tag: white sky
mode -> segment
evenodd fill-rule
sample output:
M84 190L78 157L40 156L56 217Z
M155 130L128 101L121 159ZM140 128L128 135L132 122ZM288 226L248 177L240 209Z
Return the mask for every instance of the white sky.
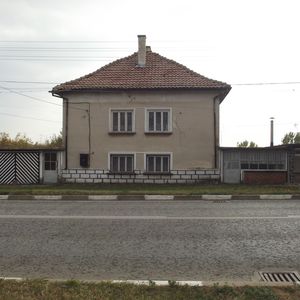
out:
M137 34L147 34L147 43L155 52L174 60L205 76L231 84L242 83L300 82L300 41L299 37L300 21L300 2L291 0L274 1L262 0L208 0L204 1L194 0L154 0L150 1L138 0L64 0L41 1L37 0L0 0L0 131L8 132L13 136L20 132L25 133L34 140L40 141L61 130L62 114L61 107L33 100L11 92L15 91L60 105L62 100L53 97L48 92L55 84L71 80L95 70L111 61L131 54L137 50ZM275 117L275 144L279 144L284 134L290 131L300 131L300 84L288 84L284 85L232 85L232 90L221 105L221 146L236 146L237 141L252 140L260 146L268 146L270 141L270 117ZM50 84L20 83L6 81L29 81L50 82ZM10 115L22 116L27 118L14 117ZM1 87L10 88L9 92Z

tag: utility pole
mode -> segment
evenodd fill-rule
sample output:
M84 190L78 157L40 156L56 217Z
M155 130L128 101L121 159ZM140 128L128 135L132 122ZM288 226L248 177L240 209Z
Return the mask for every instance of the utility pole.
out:
M274 117L271 117L270 120L270 147L273 147L274 145Z

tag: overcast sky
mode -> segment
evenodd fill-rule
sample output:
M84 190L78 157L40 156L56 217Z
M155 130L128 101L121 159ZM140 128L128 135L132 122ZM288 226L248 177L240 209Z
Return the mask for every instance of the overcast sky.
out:
M147 42L153 51L176 61L205 76L232 84L232 90L221 105L221 146L236 146L237 141L251 140L262 146L268 146L270 142L270 117L275 117L275 144L280 144L282 138L287 131L300 131L300 41L299 37L300 21L300 0L269 1L265 0L205 0L154 0L150 1L138 0L53 0L49 1L31 0L1 0L0 7L0 132L8 132L13 136L20 132L25 133L35 141L41 141L55 133L59 133L62 126L62 112L60 99L52 97L48 91L57 83L63 82L85 75L114 60L131 54L137 50L137 34L147 34ZM263 83L292 83L296 84L260 84ZM238 85L253 83L257 85Z

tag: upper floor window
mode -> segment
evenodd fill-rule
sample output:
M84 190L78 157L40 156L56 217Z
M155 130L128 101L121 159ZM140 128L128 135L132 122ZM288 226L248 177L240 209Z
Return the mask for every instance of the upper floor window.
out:
M122 133L130 133L134 132L134 111L132 110L111 110L111 132Z
M171 109L146 109L146 132L169 133L172 131L171 124Z

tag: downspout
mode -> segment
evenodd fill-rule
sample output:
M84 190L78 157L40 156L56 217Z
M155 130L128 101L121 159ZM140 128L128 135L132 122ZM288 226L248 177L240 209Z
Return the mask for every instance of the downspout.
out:
M90 103L88 103L88 107L89 107L87 112L88 114L88 118L89 134L89 165L90 167L91 155L91 122L90 107Z
M68 169L68 127L69 111L69 103L68 98L63 98L66 102L66 117L65 134L65 169Z
M214 137L214 167L216 170L218 165L217 158L217 126L216 105L217 97L214 98L213 107L213 115Z
M214 97L213 110L214 133L214 165L216 169L221 166L220 165L220 161L218 158L220 155L219 145L220 137L220 122L219 117L220 119L219 107L221 103L227 95L231 89L231 86L227 87L229 88L224 89L221 93ZM217 108L218 110L218 116L217 113Z
M65 151L65 164L64 169L68 169L68 128L69 110L69 99L65 97L57 95L53 93L52 92L52 96L65 100L66 104L66 118L65 133L64 131L65 137L64 143Z

